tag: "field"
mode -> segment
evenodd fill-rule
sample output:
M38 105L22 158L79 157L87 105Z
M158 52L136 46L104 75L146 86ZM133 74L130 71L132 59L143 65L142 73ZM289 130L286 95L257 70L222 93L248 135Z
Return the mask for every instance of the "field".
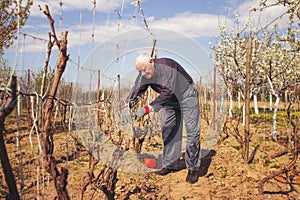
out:
M300 179L297 175L299 163L298 159L295 164L293 184L283 183L273 178L267 181L263 186L264 194L259 193L260 181L274 171L278 171L285 165L289 164L293 158L293 145L291 141L292 129L284 118L286 114L282 106L280 113L284 116L278 119L278 142L273 141L270 134L271 128L270 119L272 114L261 114L255 117L263 120L258 124L251 124L251 132L250 153L259 144L258 148L252 162L248 164L242 159L241 147L229 125L227 131L222 133L218 139L218 143L210 149L201 149L206 156L202 158L199 181L193 185L185 182L187 171L184 166L184 158L182 158L182 169L166 176L159 176L151 172L147 173L127 173L118 169L115 188L115 199L235 199L300 199L299 188ZM37 140L38 134L30 135L27 129L26 112L17 122L13 112L6 120L5 127L5 141L13 171L18 183L19 192L21 183L23 182L21 195L22 199L54 199L57 194L51 176L45 172L38 161L40 157ZM83 199L105 199L106 197L100 187L101 183L90 184L83 193L83 184L86 177L88 177L90 156L75 132L62 131L58 123L54 137L54 155L59 168L66 167L69 173L67 189L71 199L81 199L83 194ZM162 148L160 133L143 143L141 153L149 152L154 148ZM7 187L2 169L0 175L0 191L3 199L7 193ZM207 123L202 119L202 138L204 138L207 130ZM95 167L94 173L96 177L103 167L100 161Z
M241 1L207 2L199 7L185 2L181 5L171 2L159 5L159 9L155 9L155 5L146 0L144 8L151 8L145 14L140 0L132 2L126 1L101 4L97 8L96 0L90 1L93 5L74 3L60 1L60 9L49 1L52 9L46 4L42 9L39 1L4 1L0 18L4 22L0 45L0 160L0 199L45 200L51 199L66 200L104 199L133 200L171 200L202 199L231 200L300 199L299 140L300 109L299 98L299 64L300 60L299 47L299 1ZM166 55L183 63L185 70L192 75L198 90L201 115L201 163L198 182L191 184L186 182L187 171L183 153L179 171L163 176L153 173L160 168L162 154L153 154L161 151L163 147L160 126L161 122L160 113L144 116L141 121L125 125L121 123L120 112L127 95L132 91L130 100L138 100L128 117L138 108L147 105L158 96L148 88L146 92L142 84L153 85L166 94L182 94L181 80L185 79L192 82L178 65L173 63L172 70L156 74L159 65L170 65L156 60ZM135 90L131 90L133 64L131 56L151 49L150 57L141 62L135 62L140 75L135 82ZM241 109L235 101L232 111L227 101L243 99L245 107ZM49 21L48 39L44 39L46 23L41 20L41 14ZM156 158L153 168L146 166L144 158ZM259 101L259 114L253 105L252 98ZM14 58L13 67L5 57ZM150 28L145 16L151 17ZM275 105L269 109L268 99ZM53 21L60 22L58 30ZM82 9L85 16L82 24ZM146 93L139 97L141 90ZM86 56L84 63L79 61ZM32 13L33 19L27 21ZM70 82L74 77L77 82ZM79 22L77 16L80 9ZM63 77L64 71L68 77Z

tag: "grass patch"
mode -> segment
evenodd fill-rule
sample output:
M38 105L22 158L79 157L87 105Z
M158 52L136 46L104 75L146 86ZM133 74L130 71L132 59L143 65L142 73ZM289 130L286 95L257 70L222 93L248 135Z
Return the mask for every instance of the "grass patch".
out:
M271 112L265 112L267 113L260 112L259 114L251 113L250 116L252 122L255 121L262 121L268 124L272 125L273 123L273 117L274 113L273 111ZM287 111L281 110L277 112L277 122L276 122L278 126L284 126L282 127L291 126L288 121L288 118ZM300 115L300 111L292 111L291 114L292 119L296 119Z
M271 164L271 160L267 159L264 161L264 166L269 166Z
M221 174L221 178L226 178L227 174L227 169L224 169L223 173Z
M242 149L241 148L240 145L231 146L235 149L238 150Z
M272 168L279 169L280 167L280 165L279 164L275 164L269 167Z

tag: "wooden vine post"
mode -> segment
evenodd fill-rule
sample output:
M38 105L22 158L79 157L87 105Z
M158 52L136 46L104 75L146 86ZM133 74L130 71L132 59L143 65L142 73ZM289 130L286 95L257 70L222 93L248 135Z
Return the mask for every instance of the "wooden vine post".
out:
M19 200L20 198L19 194L17 189L16 182L9 160L4 140L4 136L3 135L5 118L12 112L16 105L17 101L17 96L16 92L17 88L17 78L18 77L14 76L12 78L11 85L10 87L11 91L4 106L5 107L0 110L0 156L1 162L5 176L5 179L8 186L9 191L9 195L7 199Z
M45 104L44 111L44 126L42 130L43 135L42 138L42 152L44 163L44 167L48 173L50 173L54 181L55 187L59 200L66 200L70 199L66 187L67 186L68 170L62 166L60 173L57 167L54 156L53 157L54 143L53 137L54 131L52 126L52 115L54 104L54 99L58 90L59 83L66 66L68 60L67 49L67 37L68 31L63 32L61 36L61 40L59 41L56 36L54 26L54 21L51 16L47 5L45 5L45 9L43 12L47 17L50 23L51 29L51 34L59 50L59 58L56 72L52 86L49 93L48 98Z

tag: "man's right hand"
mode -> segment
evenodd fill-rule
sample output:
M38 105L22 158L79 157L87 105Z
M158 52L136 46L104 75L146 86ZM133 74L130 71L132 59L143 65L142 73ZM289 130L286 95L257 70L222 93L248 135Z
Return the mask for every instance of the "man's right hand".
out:
M121 111L121 119L122 123L131 123L132 119L131 118L131 114L130 109L128 104L124 104L126 105L122 106Z

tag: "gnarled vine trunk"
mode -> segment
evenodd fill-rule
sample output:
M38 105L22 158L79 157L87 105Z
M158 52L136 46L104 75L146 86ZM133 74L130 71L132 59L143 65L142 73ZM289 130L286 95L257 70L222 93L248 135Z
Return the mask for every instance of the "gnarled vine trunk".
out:
M44 121L42 143L42 152L44 163L44 167L48 173L50 173L54 181L54 183L58 197L58 200L70 200L66 187L67 186L68 170L62 166L60 173L57 167L54 156L53 157L54 143L53 137L54 131L52 125L52 114L54 105L54 101L62 75L65 69L68 60L67 49L67 37L68 31L62 33L60 42L57 38L54 29L54 22L51 16L47 4L45 7L44 13L48 18L50 22L51 30L51 34L54 40L60 51L59 56L56 73L54 79L52 86L48 95L48 98L45 105L44 110Z
M9 160L4 140L4 136L3 135L5 118L12 112L16 105L17 101L17 97L16 93L17 87L17 77L13 76L11 81L11 85L10 87L11 91L9 96L4 106L4 108L0 109L0 156L1 162L5 176L5 179L9 189L9 194L8 199L19 200L20 198L17 188L15 179Z

